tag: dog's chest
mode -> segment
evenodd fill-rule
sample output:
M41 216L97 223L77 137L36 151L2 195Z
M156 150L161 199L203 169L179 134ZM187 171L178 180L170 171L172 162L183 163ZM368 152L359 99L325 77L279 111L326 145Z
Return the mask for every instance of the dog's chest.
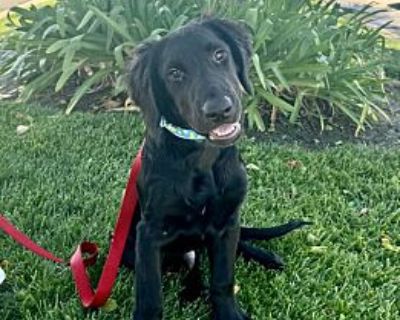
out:
M197 173L192 173L186 177L186 180L176 187L178 196L176 200L176 204L173 212L168 212L165 216L164 225L172 231L174 229L183 231L187 233L194 233L203 232L206 227L213 222L211 211L214 205L222 196L221 191L215 183L214 176L210 173L205 173L201 174Z
M171 235L200 236L202 237L208 234L222 231L228 224L229 219L235 212L243 198L241 194L233 195L237 190L228 177L221 177L219 171L217 177L215 172L210 171L205 173L194 173L188 177L186 182L181 188L180 197L176 200L180 203L175 207L175 211L165 215L164 226L167 233ZM235 199L233 205L231 197Z
M235 149L225 150L218 158L200 153L187 156L180 161L170 161L161 158L149 159L144 165L139 186L144 218L162 233L163 242L169 242L182 235L186 236L203 237L210 233L220 232L229 226L231 221L237 218L238 209L246 194L246 173ZM204 158L212 161L206 162Z

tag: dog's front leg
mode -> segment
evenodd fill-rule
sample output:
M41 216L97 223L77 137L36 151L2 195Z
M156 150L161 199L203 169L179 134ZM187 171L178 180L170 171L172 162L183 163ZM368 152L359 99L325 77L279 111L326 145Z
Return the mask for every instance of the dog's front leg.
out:
M136 309L134 315L134 320L158 320L162 319L162 303L161 280L161 272L160 249L156 231L148 223L140 222L137 229L136 254L136 261L135 265L136 275Z
M240 234L240 225L235 225L229 227L222 235L218 234L214 235L211 239L209 250L211 265L211 289L210 287L211 301L213 306L214 318L216 320L236 320L251 319L241 311L236 301L234 293L234 266L238 242Z

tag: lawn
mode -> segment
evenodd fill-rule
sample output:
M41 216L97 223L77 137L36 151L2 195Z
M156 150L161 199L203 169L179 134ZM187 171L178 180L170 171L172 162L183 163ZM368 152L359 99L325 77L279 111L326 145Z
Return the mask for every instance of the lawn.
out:
M249 225L260 226L274 225L295 218L303 218L313 221L314 225L280 240L259 244L282 255L287 263L286 271L279 273L265 270L255 264L238 259L236 277L240 289L238 296L243 307L257 320L276 319L400 319L400 254L397 248L382 245L381 238L386 235L394 246L400 244L400 150L344 145L322 150L308 150L292 145L283 146L243 139L240 146L245 160L250 165L248 169L250 184L249 196L242 211L243 222ZM142 139L143 128L137 115L75 113L67 117L54 110L30 106L0 105L0 210L18 226L41 244L63 257L69 257L76 245L85 238L98 242L104 254L106 249L127 176L129 164ZM84 311L76 297L69 270L42 260L23 250L11 240L1 234L0 239L0 263L7 275L7 280L0 287L0 312L2 320L35 319L129 319L134 302L133 291L133 275L128 270L122 270L112 296L118 306L113 310ZM209 319L208 306L202 301L182 306L177 298L180 277L174 273L164 277L165 319ZM17 135L16 126L33 123L30 130L22 136ZM98 275L101 269L97 268L92 272Z

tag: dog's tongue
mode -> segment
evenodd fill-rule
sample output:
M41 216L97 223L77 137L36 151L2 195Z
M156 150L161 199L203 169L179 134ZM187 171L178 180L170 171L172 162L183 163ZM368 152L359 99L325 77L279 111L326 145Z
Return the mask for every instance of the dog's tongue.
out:
M211 131L209 135L212 140L222 140L229 139L233 138L239 134L241 130L241 126L239 122L235 122L237 123L233 123L223 124L216 128Z
M212 130L213 133L218 136L224 136L228 135L234 131L235 129L234 124L224 124Z

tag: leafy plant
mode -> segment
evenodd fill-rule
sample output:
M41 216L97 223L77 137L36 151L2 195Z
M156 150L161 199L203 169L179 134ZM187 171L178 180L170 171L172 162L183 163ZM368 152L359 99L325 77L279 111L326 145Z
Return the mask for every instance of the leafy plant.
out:
M289 116L289 122L296 123L301 107L311 114L316 114L321 120L321 126L324 127L324 108L329 107L331 113L337 110L349 117L357 126L357 132L379 115L386 117L381 107L384 102L382 59L384 48L378 30L366 30L364 24L371 14L364 11L346 17L346 23L339 24L347 15L332 1L326 4L305 4L305 1L289 1L271 2L268 8L253 8L246 19L255 31L255 53L253 60L256 72L256 95L250 103L249 122L264 130L261 114L263 110L259 105L265 105L264 100Z
M331 114L338 112L347 116L357 125L357 132L381 116L386 116L382 108L385 97L383 87L382 56L384 52L384 43L377 30L368 30L364 26L371 14L364 11L352 14L343 11L332 1L326 3L301 0L252 0L242 1L202 0L178 1L168 0L153 1L135 0L60 0L54 8L49 6L38 8L33 6L29 9L15 8L11 11L16 17L8 19L14 31L6 40L6 48L15 50L19 53L8 60L2 72L16 72L25 86L20 98L26 99L51 87L57 92L64 90L73 78L79 83L65 111L70 113L82 97L96 87L112 87L116 95L124 90L123 73L125 61L134 47L144 39L161 37L169 31L178 28L190 19L203 14L213 14L241 20L248 24L254 32L254 48L252 77L255 84L256 94L248 100L247 117L249 126L265 130L265 114L271 106L287 116L290 122L297 123L302 110L308 114L318 116L323 130L327 107Z

